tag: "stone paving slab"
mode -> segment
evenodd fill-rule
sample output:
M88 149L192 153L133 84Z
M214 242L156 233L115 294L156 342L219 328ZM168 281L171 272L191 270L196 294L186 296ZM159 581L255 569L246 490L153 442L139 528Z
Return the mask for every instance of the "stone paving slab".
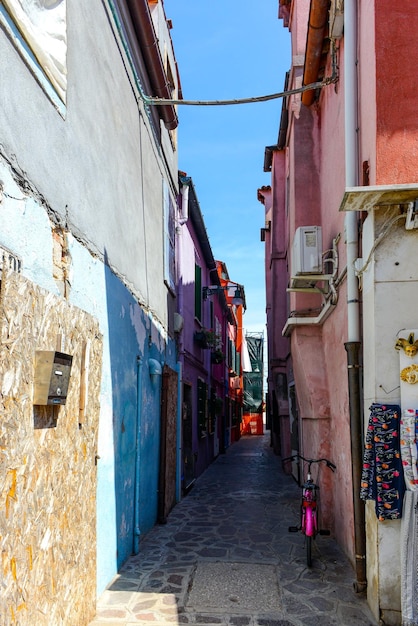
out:
M231 613L241 611L262 612L280 610L281 606L279 586L277 580L277 569L271 565L247 563L208 562L210 563L198 563L193 579L192 586L187 599L186 607L202 611L213 609L218 612Z
M131 557L98 601L96 618L89 626L136 626L141 625L163 626L188 624L214 626L376 626L364 596L353 592L354 573L350 564L332 537L318 537L313 547L313 566L307 569L304 540L301 534L288 534L288 526L297 523L300 492L294 481L282 472L280 460L269 447L269 435L244 437L217 459L197 481L193 489L171 512L165 525L155 526L141 541L139 555Z

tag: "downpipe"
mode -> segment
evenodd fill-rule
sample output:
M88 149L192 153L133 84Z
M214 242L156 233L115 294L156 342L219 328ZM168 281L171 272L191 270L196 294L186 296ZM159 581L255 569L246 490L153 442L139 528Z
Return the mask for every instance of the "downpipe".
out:
M176 440L177 455L176 464L176 503L180 502L181 498L182 476L182 364L179 360L176 365L177 377L177 417Z
M359 355L361 347L360 338L360 309L358 280L355 272L354 263L358 255L358 227L356 211L347 211L345 218L345 231L347 251L347 296L348 340L345 346L347 354L348 381L352 470L355 544L356 580L353 587L356 592L362 592L367 588L366 567L366 544L365 511L364 503L360 499L360 486L361 478L363 437L362 426L362 402L360 392L360 372ZM345 147L346 187L358 186L358 90L357 67L357 2L354 0L345 4L344 19L344 89L345 111Z
M140 484L140 460L141 430L142 408L142 390L143 360L139 355L137 358L137 405L136 428L135 462L135 478L134 501L134 527L133 552L136 556L139 552L140 535L139 514Z
M348 381L350 418L353 496L355 541L355 562L356 580L354 584L354 589L357 593L361 593L367 588L366 569L366 547L365 524L365 508L364 503L360 498L361 472L363 453L363 442L360 382L361 369L359 362L360 342L345 342L345 348L347 352Z

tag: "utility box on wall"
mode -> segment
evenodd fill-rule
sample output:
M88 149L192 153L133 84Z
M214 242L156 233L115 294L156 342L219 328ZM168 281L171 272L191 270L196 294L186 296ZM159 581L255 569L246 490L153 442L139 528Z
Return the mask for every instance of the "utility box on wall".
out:
M36 351L34 385L34 405L65 405L67 397L72 361L72 356L60 352L52 351Z

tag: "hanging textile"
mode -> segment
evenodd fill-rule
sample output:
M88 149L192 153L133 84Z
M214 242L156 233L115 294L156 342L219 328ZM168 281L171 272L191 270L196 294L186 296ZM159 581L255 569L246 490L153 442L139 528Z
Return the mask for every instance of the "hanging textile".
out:
M417 549L418 543L418 518L417 513L418 495L418 491L408 491L405 493L403 515L401 525L401 596L402 618L402 626L418 626L418 553Z
M401 592L402 626L418 626L418 518L417 514L418 494L417 442L417 436L418 422L416 409L404 409L402 413L401 428L401 454L406 486L401 527Z
M403 409L400 429L401 439L401 454L405 480L406 485L406 489L413 490L418 489L417 445L417 430L418 426L417 411L414 409Z
M375 500L375 508L378 521L399 519L402 515L402 506L404 491L405 490L400 449L400 407L396 405L386 405L374 403L370 408L370 415L367 429L362 474L360 496L362 500Z

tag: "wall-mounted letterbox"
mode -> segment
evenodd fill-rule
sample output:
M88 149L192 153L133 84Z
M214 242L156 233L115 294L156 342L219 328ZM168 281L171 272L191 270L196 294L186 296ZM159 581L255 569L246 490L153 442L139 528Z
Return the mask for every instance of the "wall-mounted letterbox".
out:
M34 389L33 405L65 405L67 396L72 362L72 356L60 352L52 351L36 351L35 366Z

